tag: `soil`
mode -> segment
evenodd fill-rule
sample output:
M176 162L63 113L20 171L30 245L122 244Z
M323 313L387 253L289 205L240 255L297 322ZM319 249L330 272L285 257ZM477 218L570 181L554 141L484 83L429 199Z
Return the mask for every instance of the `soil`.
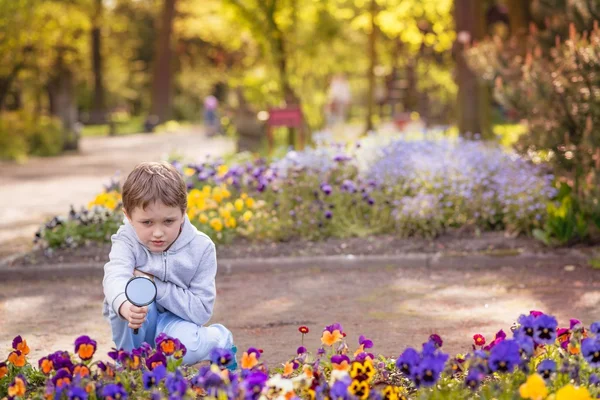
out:
M242 239L230 244L217 245L217 258L224 259L317 256L330 255L389 255L413 253L427 253L462 254L481 253L493 255L515 255L523 253L537 253L549 251L542 243L532 238L524 237L508 237L501 232L486 232L479 235L457 231L452 231L433 240L418 238L405 239L390 235L361 238L331 239L318 242L302 240L274 243L257 243ZM102 263L107 259L111 244L93 244L75 249L59 249L51 251L36 250L14 258L6 264L13 266L22 265L89 263ZM579 250L591 252L593 248L588 246L578 246ZM571 249L554 249L553 252L567 252Z
M394 264L378 267L325 268L319 265L305 266L300 258L298 264L282 269L267 267L259 271L234 270L229 274L220 274L217 278L217 302L212 322L222 323L232 330L239 349L255 346L264 349L263 358L269 367L276 367L294 355L297 346L302 343L298 327L305 324L310 330L303 344L314 353L320 344L319 339L324 326L336 322L343 324L351 351L357 348L357 337L362 333L375 342L374 352L397 357L406 346L420 346L431 333L438 333L444 340L443 349L450 353L468 351L475 333L484 334L489 341L500 328L507 332L519 315L535 309L555 315L561 326L568 326L569 318L579 318L587 325L600 319L597 305L600 300L600 271L579 265L533 264L508 265L497 268L483 268L467 264L459 268L438 267L402 267ZM35 363L41 357L58 350L73 350L73 342L79 335L86 334L99 342L99 359L107 359L106 353L113 347L109 327L101 315L102 294L101 277L96 276L77 279L39 280L0 282L0 358L10 350L12 338L20 333L32 348L30 359Z

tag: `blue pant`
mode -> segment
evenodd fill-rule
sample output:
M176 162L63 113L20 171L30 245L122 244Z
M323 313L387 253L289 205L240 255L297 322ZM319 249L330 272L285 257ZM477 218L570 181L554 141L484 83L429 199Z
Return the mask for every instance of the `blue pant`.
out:
M117 348L130 351L145 342L155 347L155 338L161 333L180 340L186 348L187 352L183 359L183 364L190 365L209 359L211 350L215 348L222 348L229 349L233 347L233 338L231 332L221 324L213 324L209 326L199 326L183 319L166 310L162 312L158 310L156 304L152 303L148 308L148 313L146 319L135 336L133 329L129 328L128 322L117 315L111 309L109 319L111 324L113 339Z

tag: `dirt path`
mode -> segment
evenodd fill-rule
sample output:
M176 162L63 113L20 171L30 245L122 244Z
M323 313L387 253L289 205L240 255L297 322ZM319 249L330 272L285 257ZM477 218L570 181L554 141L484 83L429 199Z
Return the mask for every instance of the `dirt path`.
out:
M119 170L124 176L140 161L157 161L165 159L171 154L179 154L189 161L204 160L208 154L217 157L234 151L234 142L224 138L207 138L200 127L194 127L178 133L146 134L112 137L90 137L81 139L80 153L51 158L33 158L23 165L4 162L0 162L0 229L0 257L3 252L14 251L14 247L22 246L24 242L28 243L40 223L50 216L67 213L71 203L78 207L88 203Z
M407 345L418 346L434 331L443 337L445 350L454 353L468 350L473 334L482 332L488 339L501 328L507 331L519 315L533 309L542 310L557 317L561 326L568 325L569 318L579 318L587 325L600 318L597 306L600 296L600 272L579 266L572 270L563 266L520 265L493 269L476 268L466 265L458 271L439 268L400 268L393 266L373 268L323 269L316 265L312 268L266 269L259 273L238 272L217 277L218 301L212 321L223 323L232 330L238 346L243 349L252 345L264 349L264 357L272 368L292 356L300 342L299 325L307 325L311 330L304 343L312 352L318 348L320 333L325 325L340 321L347 333L351 349L356 348L358 335L364 334L375 342L374 352L396 357ZM62 349L72 350L74 338L85 333L98 341L100 355L104 358L112 345L108 326L101 316L102 291L100 278L89 279L75 280L0 283L0 357L8 352L13 337L19 333L26 338L32 349L31 359L35 361L50 352Z

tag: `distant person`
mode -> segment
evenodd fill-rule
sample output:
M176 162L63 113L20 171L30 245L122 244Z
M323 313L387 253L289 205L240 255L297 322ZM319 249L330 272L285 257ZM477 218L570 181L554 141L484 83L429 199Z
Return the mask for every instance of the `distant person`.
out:
M218 107L219 103L216 97L212 95L210 95L205 98L204 103L204 122L206 130L208 136L212 136L216 135L220 133L220 125L218 113Z
M215 245L209 237L195 228L187 217L187 190L185 181L176 169L169 163L146 162L137 165L127 178L122 189L124 223L112 237L112 244L108 261L104 267L103 287L105 296L103 314L109 321L116 348L130 351L141 346L143 341L155 347L155 339L162 333L179 340L188 349L182 360L185 365L193 365L208 359L213 348L231 349L232 353L236 352L231 331L221 324L206 325L211 318L216 297L215 279L217 268ZM147 306L137 307L127 300L124 288L133 276L145 276L155 283L157 290L156 301ZM235 361L228 368L236 369ZM134 334L132 329L139 329L138 334Z
M343 123L346 121L349 108L351 101L351 91L350 86L344 74L337 74L332 78L327 96L328 101L327 106L327 121L329 126L335 125L339 123Z

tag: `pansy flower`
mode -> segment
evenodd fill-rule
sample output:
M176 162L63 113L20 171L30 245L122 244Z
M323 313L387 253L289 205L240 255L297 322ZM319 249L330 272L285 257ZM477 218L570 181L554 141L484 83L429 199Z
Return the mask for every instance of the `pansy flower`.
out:
M345 355L334 355L331 357L331 361L333 369L336 370L348 371L350 368L350 359Z
M48 357L52 362L54 369L57 371L64 368L72 373L74 365L71 360L69 352L63 351L57 351L57 352L50 354Z
M400 356L397 360L396 363L397 368L402 372L405 376L410 377L414 368L417 366L420 360L420 356L418 352L413 348L407 348Z
M366 349L374 347L373 346L373 342L365 337L364 335L360 335L359 338L359 347L354 354L355 357Z
M46 375L51 374L49 373L53 371L53 364L52 360L48 357L44 357L42 358L38 361L39 369Z
M0 362L0 379L1 379L8 374L8 368L6 362Z
M257 349L253 348L249 348L248 351L244 352L242 355L241 361L241 365L242 369L251 369L255 367L259 363L258 359L260 358L260 353Z
M559 328L556 333L557 337L557 341L563 349L567 350L570 340L571 335L571 331L567 328Z
M536 343L541 344L553 344L556 339L556 332L558 323L555 317L548 315L544 314L537 317L534 322L535 326L535 330L534 339Z
M232 363L234 359L234 355L230 350L221 348L214 348L210 354L210 359L212 363L222 369L228 367Z
M82 378L88 376L90 376L90 371L89 367L84 364L78 364L74 366L73 374L74 376L78 376Z
M495 335L494 339L489 345L484 347L484 350L488 351L490 350L499 343L506 339L506 334L503 330L499 330Z
M30 350L25 340L24 341L20 335L14 338L12 344L13 349L16 350L20 351L23 355L28 355L30 351Z
M17 375L9 385L8 388L8 394L10 398L19 397L23 397L26 393L27 386L27 382L23 375Z
M160 365L165 365L166 367L167 360L165 356L165 355L158 351L153 354L153 355L146 359L146 365L149 370L153 370Z
M361 400L367 399L369 396L370 387L368 381L363 381L353 380L347 390L351 393L357 398Z
M69 400L87 400L88 398L88 394L85 389L82 388L77 386L72 386L67 393L67 396Z
M336 323L326 327L323 332L321 339L321 341L324 345L331 346L341 340L344 336L342 326L338 323Z
M600 334L600 321L592 323L590 327L590 331L596 335Z
M522 384L519 388L519 393L522 398L535 400L540 399L545 399L548 394L548 390L543 379L540 375L536 374L532 374L527 378L526 382Z
M417 387L421 386L430 387L436 383L441 373L444 369L445 364L449 356L445 354L437 354L439 355L424 357L419 363L417 367L413 371L411 377Z
M99 361L97 364L98 369L101 371L102 375L104 375L112 378L113 377L115 376L115 372L113 366L110 364Z
M86 361L92 359L97 347L97 342L93 340L88 336L83 335L77 338L75 342L75 353L79 356L81 360Z
M300 355L307 353L307 351L306 347L302 346L299 346L297 350L297 354Z
M166 375L166 369L164 365L158 365L154 370L150 371L144 371L142 378L143 384L145 389L147 390L155 386L157 386Z
M178 369L174 374L168 374L165 382L165 386L171 398L181 398L177 396L184 396L187 390L188 386L187 380L186 380Z
M520 348L517 342L513 340L503 340L492 349L490 354L488 364L490 369L495 372L512 372L515 367L519 365L521 360L520 353Z
M433 342L436 346L437 348L441 348L443 344L443 340L442 339L439 335L434 333L430 335L429 340Z
M375 374L375 369L371 360L367 359L363 362L358 362L356 361L351 364L350 372L350 376L355 380L366 381L370 381Z
M55 387L60 388L64 386L68 386L71 382L73 377L72 376L70 372L65 369L59 369L55 375L52 379L52 381Z
M8 357L8 361L12 364L17 367L21 367L25 366L26 362L26 359L24 354L19 350L15 350L10 353Z
M581 352L583 356L588 362L591 366L596 368L600 366L600 341L592 338L587 338L582 341L581 348Z
M480 368L474 367L475 368L470 368L468 373L466 377L465 378L465 384L468 388L472 390L476 390L484 379L485 375Z
M127 399L127 393L125 389L119 382L118 384L110 384L103 387L102 392L102 396L104 396L106 400L123 400Z
M248 400L256 400L259 398L268 379L268 375L263 372L259 371L253 371L244 379L242 383L242 387L245 393L244 399Z
M541 375L544 379L550 379L551 375L556 372L556 362L553 360L549 359L545 359L538 365L536 369L537 373Z

